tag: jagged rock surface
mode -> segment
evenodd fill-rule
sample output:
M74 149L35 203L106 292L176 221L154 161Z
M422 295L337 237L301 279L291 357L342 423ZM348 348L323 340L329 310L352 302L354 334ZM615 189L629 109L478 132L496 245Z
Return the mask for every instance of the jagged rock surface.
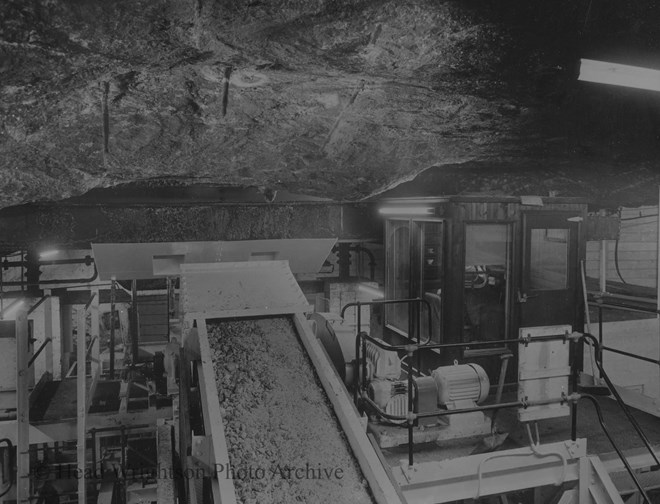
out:
M188 183L201 182L259 186L353 200L372 194L433 166L479 163L483 167L507 165L533 172L537 159L555 160L570 169L584 162L613 167L642 165L655 170L660 132L660 104L654 94L576 83L577 60L583 56L606 58L628 47L658 52L658 5L651 0L601 3L479 0L465 1L258 0L253 2L196 0L96 0L72 2L61 0L7 0L0 5L0 166L2 173L0 206L45 199L59 199L100 187L138 180L172 178ZM104 144L102 103L107 101L107 152Z

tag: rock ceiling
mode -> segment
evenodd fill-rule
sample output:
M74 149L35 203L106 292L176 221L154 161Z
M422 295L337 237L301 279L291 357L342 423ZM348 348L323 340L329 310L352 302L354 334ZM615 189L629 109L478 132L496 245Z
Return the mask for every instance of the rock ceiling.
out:
M652 0L473 0L451 1L429 0L5 0L0 3L0 207L38 200L59 200L97 188L144 180L159 184L221 184L254 186L353 201L377 194L432 167L423 177L426 192L493 192L579 195L614 204L656 203L660 128L660 94L578 82L576 78L581 56L653 67L660 52L660 5Z

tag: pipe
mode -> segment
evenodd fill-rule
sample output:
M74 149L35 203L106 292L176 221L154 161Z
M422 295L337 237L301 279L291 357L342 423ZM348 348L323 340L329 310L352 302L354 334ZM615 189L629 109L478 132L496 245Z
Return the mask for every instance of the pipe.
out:
M93 292L88 301L84 307L84 311L87 311L90 307L97 293L95 292Z
M354 402L359 410L360 408L359 399L358 395L360 383L360 379L361 361L360 357L361 341L361 333L357 333L355 340L355 365L354 388Z
M392 345L381 340L371 337L367 333L361 332L360 336L370 341L380 348L392 351L407 351L411 345L417 350L440 349L444 348L477 347L482 347L497 344L504 344L519 343L526 344L553 341L564 341L575 338L571 335L560 335L540 336L533 338L514 338L503 340L496 340L479 342L477 341L473 342L438 344L429 344L425 343L417 345L417 344Z
M598 318L599 336L599 340L601 344L601 347L604 346L603 343L604 336L603 331L604 331L603 320L603 310L602 305L598 307L598 312L599 320ZM602 361L602 348L601 350L601 354L598 358Z
M417 325L417 345L421 345L421 312L419 304L415 303L413 306L413 310L415 314L415 318ZM421 352L417 352L417 370L421 372ZM432 337L432 333L430 331L429 336L429 343ZM412 365L411 370L412 372Z
M513 355L509 353L500 355L501 365L496 394L495 400L496 404L500 402L502 397L506 374L509 360Z
M611 351L611 352L635 358L644 361L658 365L660 365L660 360L647 357L635 354L614 348L601 345L601 352L604 350Z
M133 280L131 286L132 306L130 330L131 340L131 346L132 356L131 361L133 367L138 363L138 354L139 350L138 345L138 336L139 332L138 323L139 323L138 312L137 280Z
M511 454L503 453L495 453L485 457L485 458L481 460L478 466L477 477L477 493L476 497L478 500L481 496L481 485L483 473L483 466L485 462L499 458L515 456L521 457L522 456L527 456L530 454L524 453ZM540 458L548 456L558 456L561 460L563 464L562 475L561 473L560 480L554 485L559 486L564 482L567 469L567 461L564 455L559 452L552 452L544 453L537 450L532 443L530 447L531 453Z
M516 401L497 404L492 404L481 406L475 406L467 408L440 410L422 413L413 413L414 419L436 417L465 413L489 411L504 408L520 407L525 408L532 406L537 406L553 404L563 404L570 400L570 396L550 399L534 401ZM407 421L409 416L393 415L383 412L368 396L362 396L362 400L374 408L376 413L386 419L397 421Z
M112 381L114 379L115 369L115 308L116 282L114 278L111 280L110 303L110 342L109 355L110 353L109 362L109 377Z
M562 462L563 466L562 474L555 486L559 486L564 483L566 477L567 467L567 460L564 454L558 451L543 451L539 450L540 440L537 421L535 423L536 442L533 439L529 423L526 424L526 428L530 442L530 448L534 454L540 458L551 456L558 456Z
M366 346L366 342L363 338L362 341L361 349L362 355L362 383L361 385L364 389L367 385L367 367ZM358 300L357 305L357 314L358 336L361 332L361 304Z
M571 383L572 393L574 394L578 393L579 370L577 363L577 356L578 352L577 345L581 343L577 341L573 341L571 368ZM577 401L573 401L571 405L571 441L577 441L577 416L578 412L577 407Z
M38 286L46 284L73 284L77 282L86 283L90 283L97 279L98 275L98 270L94 261L90 264L94 266L94 272L91 277L83 278L63 279L41 280L37 282L9 281L2 282L4 286L38 287ZM49 261L49 263L62 264L86 264L85 260L60 260L63 261L69 261L71 262ZM21 263L21 267L23 270L23 266Z
M595 306L613 309L642 313L660 314L660 310L640 307L633 307L621 304L615 304L603 302L601 299L597 301L591 301L588 303L592 306Z
M93 428L89 431L91 435L92 463L92 473L94 480L98 479L97 470L97 462L96 439L96 430Z
M383 305L391 304L414 303L422 303L426 304L427 308L429 328L429 336L424 345L428 345L432 338L432 319L431 306L428 300L421 298L408 298L410 299L390 300L377 300L358 303L362 306ZM343 306L340 314L342 318L344 318L346 310L351 307L357 306L358 302L351 302Z
M635 296L616 293L604 292L599 292L591 291L592 296L596 299L600 299L604 300L608 299L628 301L636 301L641 302L652 303L654 300L651 298L639 296Z
M52 338L46 338L39 348L34 354L31 358L28 363L28 368L31 367L31 366L39 355L44 349L48 343L52 342Z
M45 295L41 297L41 299L28 310L27 315L29 315L35 311L44 301L50 297L50 295Z
M408 401L407 430L408 428L408 450L409 466L413 467L413 425L415 417L415 413L413 410L413 388L412 365L413 350L408 350L407 355L409 362L409 369L407 373Z
M138 429L142 429L147 428L152 426L148 424L140 424L136 425L132 425L112 426L97 428L92 429L97 433L126 430ZM90 430L89 432L91 432L91 428Z

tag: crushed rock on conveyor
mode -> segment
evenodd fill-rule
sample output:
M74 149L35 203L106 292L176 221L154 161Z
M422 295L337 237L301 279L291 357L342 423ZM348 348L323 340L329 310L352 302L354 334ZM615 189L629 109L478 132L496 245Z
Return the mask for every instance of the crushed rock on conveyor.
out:
M235 321L208 321L208 330L231 467L218 472L218 478L233 477L237 498L243 504L262 503L373 503L366 483L308 358L304 352L292 321L284 317Z

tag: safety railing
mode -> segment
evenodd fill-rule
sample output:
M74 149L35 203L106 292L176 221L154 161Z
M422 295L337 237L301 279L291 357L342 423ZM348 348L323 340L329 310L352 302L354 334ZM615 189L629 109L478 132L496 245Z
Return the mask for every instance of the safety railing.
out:
M621 355L656 365L660 370L660 359L655 359L609 346L604 344L603 309L607 309L650 314L657 316L660 315L660 310L643 305L649 301L649 299L636 296L628 296L619 294L599 293L591 293L591 295L597 301L588 301L589 306L598 308L598 337L599 349L596 356L596 360L602 361L603 352L609 352ZM609 300L623 300L631 304L614 304L607 301ZM630 306L633 304L637 304L637 306Z
M526 344L560 340L574 342L582 335L570 334L517 338L479 342L441 343L431 343L432 323L429 309L429 338L422 343L418 329L416 343L393 345L369 335L361 330L360 308L364 306L402 303L413 304L429 303L426 300L419 298L400 300L384 300L348 303L340 310L343 318L348 308L354 307L358 310L355 360L357 369L356 381L353 392L355 404L359 411L363 411L365 405L374 413L383 418L396 421L404 421L408 432L408 457L409 465L413 465L414 460L413 449L414 445L413 428L419 418L437 417L479 411L499 410L504 408L537 406L558 403L563 404L568 402L568 396L535 401L517 401L449 410L443 409L422 413L418 413L413 396L414 378L414 370L411 364L407 373L407 393L408 399L407 412L405 416L388 414L376 405L367 395L367 367L366 342L369 342L386 351L405 352L407 360L411 361L415 352L437 349L462 348L478 348L496 345L520 343ZM577 376L575 363L571 363L573 379L573 393L577 391ZM576 423L573 419L572 439L576 440ZM574 403L571 410L574 420L576 417L576 406Z
M358 368L354 390L354 399L359 411L365 405L374 413L382 418L397 422L404 422L408 432L408 462L411 467L414 462L413 446L414 448L413 427L418 419L444 416L481 411L495 411L506 408L524 408L552 404L571 404L571 438L574 442L577 438L577 402L583 398L592 402L595 408L599 423L640 493L647 503L652 503L625 456L614 440L604 421L600 404L592 395L577 393L578 368L575 356L581 355L576 346L588 339L596 350L596 355L601 355L599 340L590 334L574 333L569 334L514 338L494 341L450 343L431 343L432 322L429 316L429 338L422 344L418 331L416 343L393 345L369 335L361 330L360 307L367 305L406 303L424 303L422 298L402 300L382 300L363 303L359 302L349 303L341 309L342 318L348 308L354 307L358 310L355 361ZM366 393L367 379L367 368L366 345L367 341L386 351L404 352L410 361L416 352L435 349L486 347L495 344L529 344L559 340L573 344L571 363L571 395L564 394L560 397L534 401L524 400L496 403L487 405L453 409L439 409L422 413L418 412L413 396L413 365L408 366L407 378L408 410L406 416L390 414L380 408ZM647 437L614 386L604 369L600 359L595 359L599 371L620 407L658 466L660 462Z
M583 337L589 340L594 347L597 358L595 360L600 375L607 385L612 395L619 406L655 462L656 466L660 466L660 461L648 438L624 401L606 372L602 363L602 350L599 340L592 334L585 333ZM611 436L607 433L605 425L602 419L602 413L598 404L593 397L587 395L583 395L591 400L596 408L598 418L607 436L623 463L646 502L650 504L651 501L646 493L639 483L635 475Z

